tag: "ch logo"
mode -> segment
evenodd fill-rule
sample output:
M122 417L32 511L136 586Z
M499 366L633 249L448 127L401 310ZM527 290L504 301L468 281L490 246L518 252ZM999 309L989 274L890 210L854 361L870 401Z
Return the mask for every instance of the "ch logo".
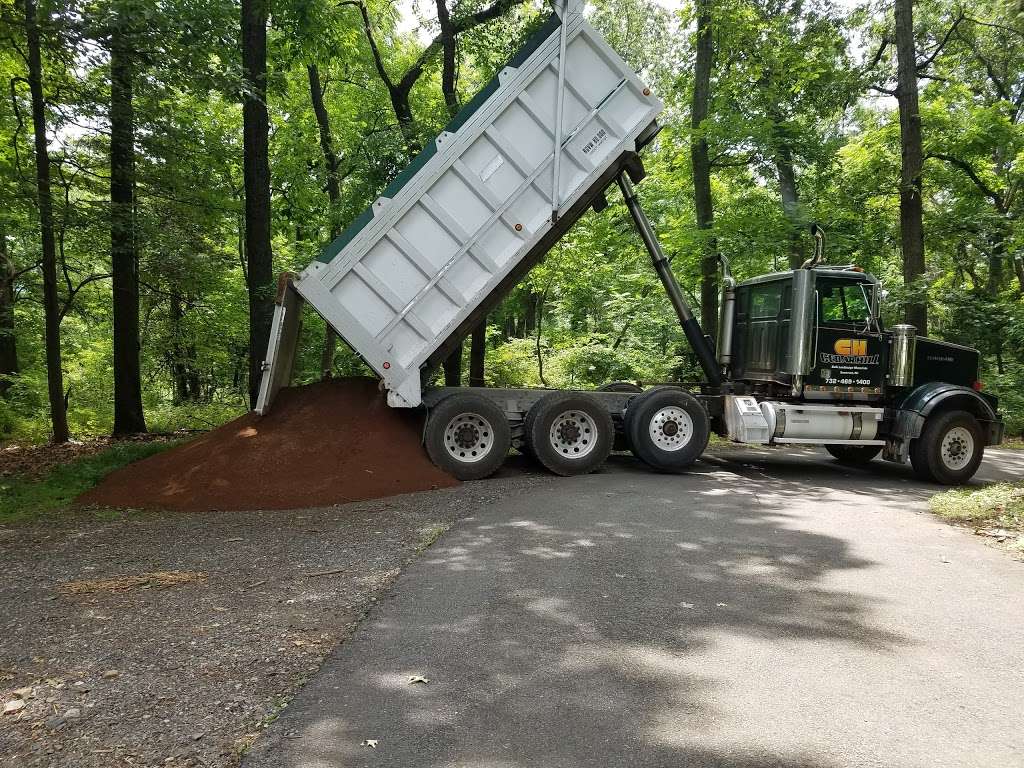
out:
M838 339L834 344L834 352L838 355L846 357L853 356L863 356L867 354L867 339Z

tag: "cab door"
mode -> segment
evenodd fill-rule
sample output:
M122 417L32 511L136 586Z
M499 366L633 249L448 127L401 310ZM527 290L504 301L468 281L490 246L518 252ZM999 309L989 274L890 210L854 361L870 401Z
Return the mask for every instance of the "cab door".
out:
M887 347L877 326L871 319L871 282L843 277L818 274L815 281L816 307L816 330L812 370L805 380L805 390L810 392L849 393L860 395L881 395L887 364Z

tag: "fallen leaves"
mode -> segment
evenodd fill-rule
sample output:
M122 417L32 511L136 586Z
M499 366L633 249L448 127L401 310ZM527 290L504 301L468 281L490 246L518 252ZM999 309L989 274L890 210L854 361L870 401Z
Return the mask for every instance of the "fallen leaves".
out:
M116 577L105 579L83 579L64 583L58 588L63 594L80 595L108 592L122 592L137 588L163 588L205 581L208 575L204 572L192 571L160 571L149 573Z

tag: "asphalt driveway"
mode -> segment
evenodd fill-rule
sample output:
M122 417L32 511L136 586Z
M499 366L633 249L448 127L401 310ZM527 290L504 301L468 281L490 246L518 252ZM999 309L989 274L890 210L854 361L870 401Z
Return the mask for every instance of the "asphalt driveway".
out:
M934 488L917 482L905 468L880 464L872 472L838 468L823 452L729 451L705 458L686 476L649 475L631 460L618 459L600 474L537 484L527 492L497 500L460 522L401 576L392 591L260 739L245 763L250 768L333 768L337 766L413 766L483 768L607 766L716 766L761 767L893 766L1024 767L1024 563L923 511ZM1024 477L1024 454L994 450L978 478ZM430 683L409 683L418 674Z

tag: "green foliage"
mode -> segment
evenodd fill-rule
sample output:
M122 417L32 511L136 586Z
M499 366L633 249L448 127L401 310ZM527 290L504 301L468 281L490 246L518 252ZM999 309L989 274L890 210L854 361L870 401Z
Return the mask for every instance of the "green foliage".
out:
M995 483L979 488L957 488L933 496L929 502L932 511L944 518L955 522L988 528L995 527L1009 531L1016 531L1019 535L1012 546L1024 552L1024 483Z
M695 129L690 123L694 4L673 13L653 0L594 0L587 15L666 103L662 132L643 157L649 174L638 192L695 307L701 255L712 240L740 279L781 268L810 245L805 226L815 220L827 228L829 261L858 264L882 278L889 295L883 309L886 323L899 322L909 298L928 297L932 335L980 348L987 387L1000 397L1010 433L1024 432L1024 229L1020 228L1024 157L1024 26L1007 3L982 0L949 32L961 6L945 0L916 3L922 73L921 108L927 157L924 176L927 276L915 285L903 285L899 230L899 119L891 100L880 96L892 73L891 9L866 7L842 14L824 0L728 0L713 3L714 63L710 117ZM241 114L237 8L227 2L154 4L141 0L94 0L54 5L46 14L43 55L51 132L65 375L72 431L79 435L107 432L112 423L108 102L110 24L126 22L136 54L137 232L141 287L141 345L146 413L152 429L204 428L245 409L248 305L244 271ZM275 5L268 39L274 268L300 270L341 229L367 207L407 161L411 145L436 134L446 121L439 56L429 57L408 97L414 123L401 129L356 5L325 0L285 0ZM698 368L615 190L606 211L588 214L487 319L486 380L491 386L596 386L614 379L650 381L697 378ZM0 102L0 228L15 277L14 331L20 369L0 403L0 435L46 440L48 427L30 119L17 3L0 0L0 67L6 95ZM488 81L549 11L541 3L522 3L504 17L458 36L456 81L462 103ZM383 69L394 84L440 31L432 3L415 4L406 20L394 3L367 0L367 12ZM697 230L694 220L690 146L698 136L709 142L715 215L713 230ZM317 65L338 165L340 201L327 202L327 171L306 66ZM298 383L318 379L324 322L308 311L295 368ZM367 367L341 343L333 370L338 375L366 375ZM487 6L483 0L451 3L454 19ZM796 199L783 206L783 174L790 169Z
M79 495L90 489L111 472L129 463L148 457L173 446L173 442L120 443L100 453L77 459L53 470L43 478L38 480L19 478L0 478L0 523L24 520L65 508Z

